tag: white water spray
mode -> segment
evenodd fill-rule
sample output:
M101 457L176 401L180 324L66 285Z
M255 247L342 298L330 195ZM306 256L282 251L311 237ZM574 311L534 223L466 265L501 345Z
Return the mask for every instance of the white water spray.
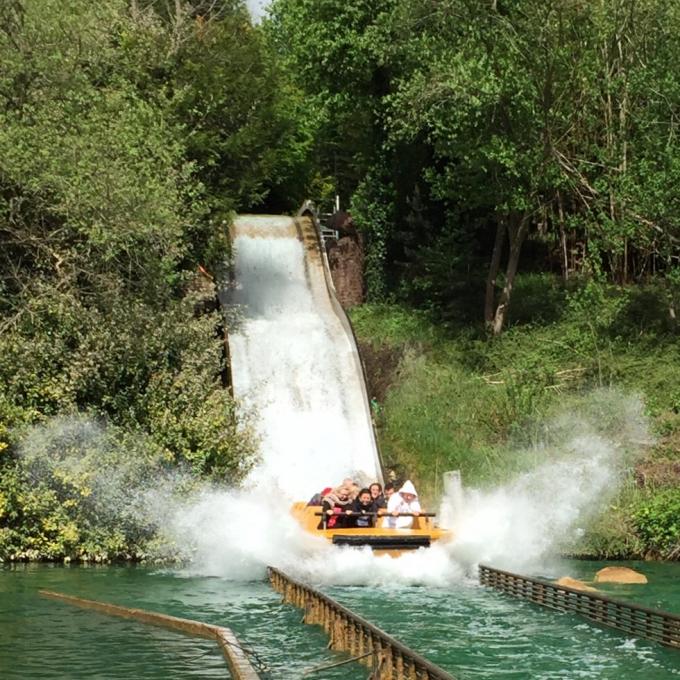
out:
M289 514L290 504L352 475L370 481L378 478L378 460L362 373L353 339L329 292L315 235L307 227L288 218L244 218L237 219L234 234L236 280L225 297L244 317L229 338L234 392L245 406L258 410L262 463L251 474L243 490L227 490L204 486L190 493L178 493L178 480L156 477L147 481L104 441L91 447L86 440L100 436L86 425L66 432L77 436L72 455L64 456L60 444L48 446L29 438L26 456L33 468L50 474L76 476L84 456L89 485L97 491L92 499L115 520L140 520L157 527L170 545L180 546L192 555L191 569L197 573L245 580L263 577L266 565L278 566L293 575L319 583L446 585L473 571L478 562L526 570L555 549L592 513L597 512L616 489L627 449L649 440L640 401L612 393L595 400L594 414L563 415L533 457L540 459L532 470L493 490L461 492L459 480L449 480L440 516L455 533L454 542L407 554L397 560L371 552L331 546L323 539L305 533ZM100 448L108 453L102 466Z
M445 496L442 503L444 513L455 503L459 508L452 525L456 538L451 550L454 559L468 569L473 569L479 562L520 571L535 568L539 562L571 543L583 524L591 517L602 511L617 492L631 455L638 449L651 443L641 401L637 398L627 397L613 390L602 390L583 398L579 413L564 413L547 428L546 440L533 450L534 457L543 460L532 469L503 485L488 491L470 490L466 492L462 503L458 493ZM603 407L608 417L603 421Z
M454 478L448 486L441 514L455 534L455 541L415 551L397 559L375 555L370 551L336 547L304 531L290 515L290 498L263 484L237 491L199 483L185 474L163 475L152 461L142 460L143 442L137 444L140 457L130 456L129 443L125 446L100 424L81 419L58 419L30 433L21 449L25 464L36 480L61 486L66 478L88 487L92 515L109 525L136 523L142 529L155 528L163 537L156 556L172 555L178 547L190 560L188 569L192 573L245 581L264 577L267 564L314 583L380 585L418 584L443 587L474 573L479 562L531 573L556 551L591 514L600 511L614 493L631 449L649 442L640 401L613 394L610 406L618 415L603 432L598 413L587 418L583 413L564 415L533 454L543 462L504 485L487 491L462 489Z
M450 478L440 515L456 535L452 543L410 553L396 560L364 550L339 549L303 532L289 515L289 504L351 475L376 480L379 468L362 374L354 343L337 310L324 277L324 266L311 225L285 218L245 216L236 220L232 234L235 251L235 282L223 298L244 315L239 327L229 334L234 392L249 408L259 411L262 464L251 474L245 492L208 495L186 505L174 517L169 530L194 545L194 568L204 573L234 577L261 575L267 563L321 583L449 583L482 561L503 566L528 568L553 550L615 491L621 471L620 453L632 440L646 438L640 402L612 394L609 398L596 400L600 412L594 418L567 414L553 425L551 437L533 453L542 460L529 472L492 491L470 491L462 498L460 479ZM601 423L615 423L605 432Z
M250 578L263 575L266 565L276 566L296 577L319 583L346 584L418 584L445 587L468 575L474 576L479 563L531 573L552 557L590 516L602 510L616 491L632 448L649 442L640 401L611 393L608 398L618 415L605 435L592 412L589 417L582 412L565 414L547 428L546 440L531 453L543 462L501 486L488 490L461 489L458 477L450 479L439 516L454 533L454 541L408 553L397 559L375 555L370 551L333 547L324 540L305 533L290 516L286 497L270 495L260 489L249 492L213 492L189 503L175 513L171 531L180 541L194 544L193 571L230 578ZM592 410L589 399L584 410ZM508 450L508 456L521 454Z

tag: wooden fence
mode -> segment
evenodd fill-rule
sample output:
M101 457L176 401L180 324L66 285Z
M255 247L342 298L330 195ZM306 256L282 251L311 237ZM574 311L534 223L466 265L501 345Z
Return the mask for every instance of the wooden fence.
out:
M541 580L522 576L483 565L479 565L479 579L480 583L516 597L556 610L576 613L591 621L623 632L638 638L642 638L675 648L680 648L680 616L660 610L652 609L615 600L596 593L586 592Z
M454 680L452 676L331 598L308 585L295 580L275 568L268 567L269 578L273 588L283 595L284 601L304 610L304 623L321 625L329 636L329 648L340 651L346 651L356 660L372 668L371 680Z

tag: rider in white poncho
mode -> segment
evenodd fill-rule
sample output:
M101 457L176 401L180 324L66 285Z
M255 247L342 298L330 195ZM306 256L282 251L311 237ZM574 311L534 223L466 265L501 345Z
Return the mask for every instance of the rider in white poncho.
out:
M408 479L399 490L390 497L387 507L387 513L384 520L384 528L411 528L413 521L413 517L394 517L391 513L410 513L419 514L421 510L417 492L412 482Z

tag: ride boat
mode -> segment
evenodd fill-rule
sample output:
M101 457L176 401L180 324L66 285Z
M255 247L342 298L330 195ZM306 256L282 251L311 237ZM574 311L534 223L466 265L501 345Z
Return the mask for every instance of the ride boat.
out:
M364 515L372 515L377 526L369 527L329 527L326 516L318 505L309 505L303 501L292 504L291 512L305 530L312 534L325 538L334 545L358 548L368 546L376 553L397 557L407 552L423 548L429 548L435 541L446 542L452 540L453 533L434 524L435 513L400 513L396 516L406 516L413 517L413 525L409 528L391 528L380 526L385 516L374 513L364 513Z

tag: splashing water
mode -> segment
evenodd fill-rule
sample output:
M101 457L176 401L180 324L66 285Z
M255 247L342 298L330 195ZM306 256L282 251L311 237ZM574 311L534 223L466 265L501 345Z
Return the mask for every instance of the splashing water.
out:
M325 539L306 533L290 514L290 503L288 499L268 497L261 488L255 491L231 490L204 492L176 509L165 529L178 543L189 543L192 547L192 561L188 571L196 574L216 576L236 580L250 580L264 577L266 566L275 566L296 577L317 583L338 584L374 584L397 583L443 585L459 578L461 573L442 547L434 547L428 551L415 551L396 560L388 556L376 556L369 548L359 549L332 546Z
M106 536L124 535L129 547L145 545L157 552L159 557L170 556L177 552L171 537L160 530L181 498L196 488L199 482L188 470L175 466L169 469L162 453L143 435L132 436L119 428L82 416L54 417L43 425L30 428L25 434L18 450L21 467L32 484L42 488L48 503L59 503L85 533L85 542L78 547L77 557L102 559L106 556L93 553Z
M487 492L473 491L466 494L462 509L453 526L457 541L453 550L454 556L463 563L471 566L481 562L510 569L522 570L546 554L563 540L585 517L588 510L599 509L602 501L610 497L617 485L617 472L610 464L608 444L597 437L583 437L572 442L576 450L584 454L569 459L547 463L528 473L522 475L508 484ZM588 453L595 450L599 453Z
M131 458L129 441L124 445L100 424L81 419L54 419L48 426L34 429L26 438L21 450L25 464L35 479L60 484L68 478L88 487L92 514L110 525L135 522L161 532L164 546L180 546L190 558L188 569L192 573L246 581L263 577L267 565L276 566L296 577L323 584L388 585L419 584L444 587L472 574L479 561L519 571L532 571L594 513L599 512L615 491L632 451L650 442L640 401L607 391L607 408L617 415L604 424L601 415L602 393L594 396L579 413L562 415L547 428L544 442L532 450L533 457L543 461L502 486L487 490L466 489L462 494L458 483L449 485L439 514L454 532L455 540L405 554L398 559L373 554L368 548L359 550L329 545L326 540L306 533L289 513L290 503L300 499L271 487L268 469L258 483L256 471L249 486L240 490L217 488L182 474L160 476L157 468L150 478L151 463L143 458L143 445ZM300 480L314 490L314 474Z
M580 413L563 414L546 428L546 440L531 453L543 462L501 486L488 490L467 490L462 494L454 480L442 502L440 517L450 517L455 539L395 558L374 555L369 549L360 550L337 547L304 532L287 512L294 498L273 494L266 483L246 491L217 491L193 500L176 513L170 530L183 541L194 543L194 571L231 578L250 578L264 574L265 565L277 566L292 575L319 583L346 584L418 584L442 586L473 574L479 562L521 571L534 570L556 551L592 515L600 511L616 491L628 459L637 446L650 443L640 400L607 391L585 399ZM615 415L604 427L599 414L604 394Z
M467 568L473 568L480 562L516 570L535 568L539 561L559 549L582 531L580 525L602 510L617 491L629 459L639 447L651 444L641 399L627 397L614 390L600 390L583 399L580 412L563 414L552 423L546 433L546 441L534 449L534 456L544 460L533 469L490 491L471 490L465 493L462 503L458 496L446 496L442 503L444 513L453 502L460 507L452 526L456 537L451 549L451 556ZM602 408L609 417L602 419Z

